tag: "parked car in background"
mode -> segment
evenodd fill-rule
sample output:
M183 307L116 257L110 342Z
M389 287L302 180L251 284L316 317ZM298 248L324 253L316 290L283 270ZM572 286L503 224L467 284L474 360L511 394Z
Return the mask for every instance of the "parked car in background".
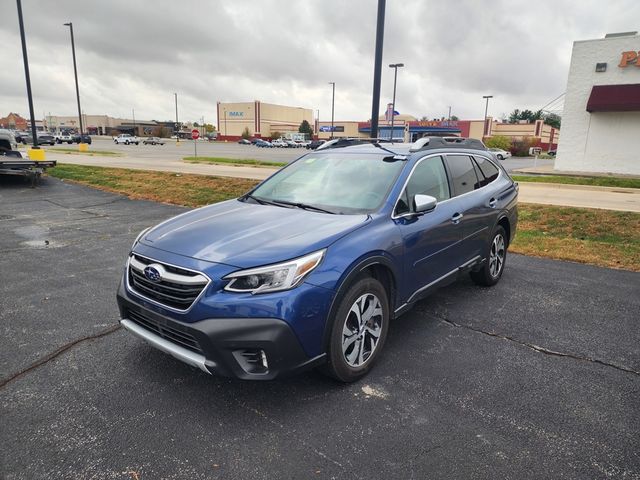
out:
M5 129L0 129L0 149L5 150L3 151L17 150L18 146L18 142L15 137L14 133L9 130Z
M421 298L467 274L479 285L490 286L499 283L505 267L507 249L516 232L518 186L480 141L468 139L455 143L439 138L424 138L411 145L370 143L311 152L292 162L241 197L187 212L142 231L132 245L117 294L122 326L151 345L207 373L232 376L250 380L266 380L321 365L338 381L353 382L367 374L380 356L392 319L410 310ZM392 328L403 328L401 321Z
M55 145L56 141L55 137L51 134L47 133L38 133L38 144L43 145L47 144L50 145Z
M143 140L143 144L146 145L150 144L151 145L164 145L164 141L163 141L158 137L148 137Z
M547 152L549 156L555 157L557 152L557 150L553 149L555 150L550 150Z
M67 143L68 144L72 144L73 142L73 138L71 134L67 133L59 133L55 135L54 136L57 144Z
M325 143L325 140L314 140L310 142L304 147L307 149L315 150L316 149L320 146Z
M270 142L260 139L258 139L255 144L257 147L266 148L273 148L273 144Z
M78 144L81 143L92 144L92 139L87 133L80 135L81 134L76 134L72 135L73 144L74 143Z
M124 145L134 144L138 145L140 141L138 137L137 136L133 136L129 134L121 134L114 138L114 143L119 144L126 144Z
M496 156L499 160L503 160L512 156L511 152L498 148L488 148L489 151L496 155Z
M251 141L247 139L242 138L236 143L244 145L250 145L251 143Z
M278 139L271 141L271 143L273 146L274 147L288 147L288 145L286 141L281 138L278 138Z

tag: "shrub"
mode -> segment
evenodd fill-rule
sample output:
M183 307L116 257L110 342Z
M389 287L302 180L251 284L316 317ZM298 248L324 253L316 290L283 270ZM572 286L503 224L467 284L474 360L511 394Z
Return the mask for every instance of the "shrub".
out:
M514 156L524 157L529 156L529 148L536 146L538 146L539 141L531 137L524 137L521 139L513 139L511 142L511 151Z
M510 138L506 136L497 135L488 138L484 141L485 145L489 148L499 148L506 151L510 150L512 146L512 142Z
M249 139L251 135L249 130L246 126L241 135L243 139Z

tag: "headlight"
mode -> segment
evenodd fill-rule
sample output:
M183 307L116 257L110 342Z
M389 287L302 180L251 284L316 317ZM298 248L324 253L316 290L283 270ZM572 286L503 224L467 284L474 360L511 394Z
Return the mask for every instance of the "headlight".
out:
M302 257L278 264L262 267L234 272L224 277L225 280L231 280L225 287L225 291L252 293L252 294L279 291L293 288L299 284L312 270L318 266L324 256L325 250L321 250Z
M131 250L134 250L133 249L138 242L151 228L152 227L148 227L146 228L140 232L134 241L131 247Z

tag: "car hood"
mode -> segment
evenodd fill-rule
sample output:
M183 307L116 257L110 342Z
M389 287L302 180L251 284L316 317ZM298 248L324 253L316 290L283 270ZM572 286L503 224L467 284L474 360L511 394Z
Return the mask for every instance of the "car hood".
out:
M369 219L369 215L335 215L298 209L248 203L232 200L191 211L168 220L148 231L140 241L145 245L201 260L225 264L241 268L246 268L284 261L327 247L344 235L366 224Z

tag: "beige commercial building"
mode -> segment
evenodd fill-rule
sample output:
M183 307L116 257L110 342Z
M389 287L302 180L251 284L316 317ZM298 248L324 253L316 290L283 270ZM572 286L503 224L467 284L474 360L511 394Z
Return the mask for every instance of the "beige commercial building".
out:
M313 129L313 111L309 109L265 103L257 100L250 102L224 103L218 101L217 108L219 140L235 140L240 139L246 128L252 137L269 138L276 132L283 134L298 132L300 124L306 119Z

